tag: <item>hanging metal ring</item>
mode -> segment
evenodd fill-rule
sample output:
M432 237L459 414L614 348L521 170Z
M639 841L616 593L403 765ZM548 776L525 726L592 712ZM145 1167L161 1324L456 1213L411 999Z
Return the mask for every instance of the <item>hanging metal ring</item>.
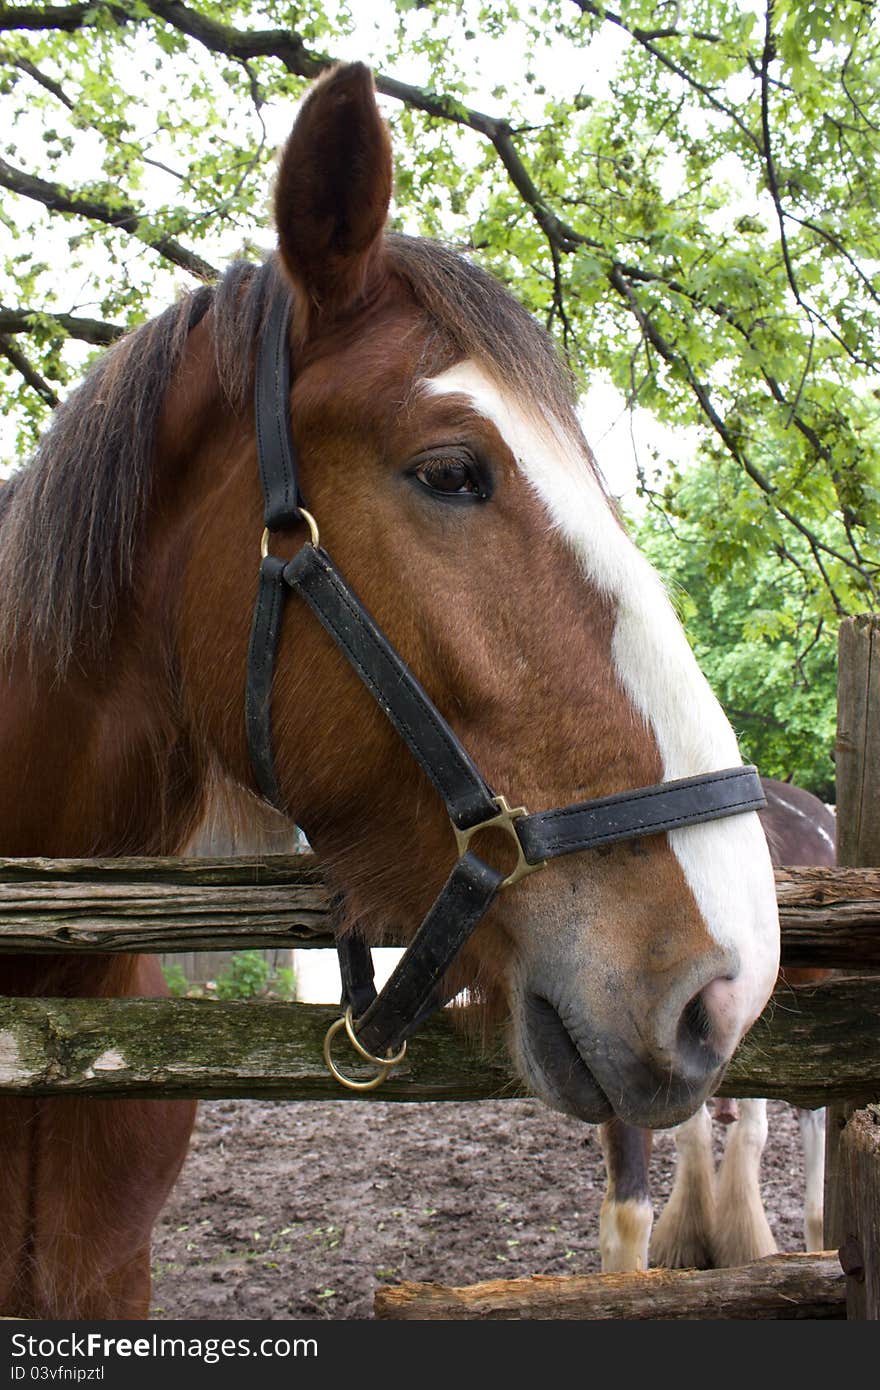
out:
M390 1071L402 1061L406 1053L407 1044L405 1040L396 1054L380 1058L366 1050L358 1039L354 1031L351 1006L348 1006L344 1015L332 1024L325 1035L323 1051L326 1065L334 1078L347 1088L356 1091L369 1091L377 1088L384 1082ZM332 1057L332 1043L334 1038L343 1028L353 1048L359 1056L379 1069L377 1075L365 1081L360 1081L349 1077L339 1069Z
M305 522L309 529L311 544L317 549L320 545L320 536L317 522L312 514L304 508L299 507L299 516ZM272 532L267 526L262 533L260 549L262 558L265 559L269 553L270 540Z

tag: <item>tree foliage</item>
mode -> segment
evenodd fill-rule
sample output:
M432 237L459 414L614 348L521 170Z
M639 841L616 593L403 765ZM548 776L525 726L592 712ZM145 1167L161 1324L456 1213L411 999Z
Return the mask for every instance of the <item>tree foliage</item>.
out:
M792 0L619 0L617 7L583 0L384 0L365 8L330 0L316 6L268 0L72 0L56 4L0 3L0 188L0 355L0 407L18 423L21 453L87 354L234 254L269 246L268 197L273 157L306 82L338 58L370 61L396 136L396 216L400 225L458 241L501 277L554 331L582 383L600 371L665 422L698 427L702 441L698 483L688 488L674 459L643 475L644 495L688 533L687 565L668 562L674 576L766 576L766 594L739 595L781 616L764 636L796 676L798 642L821 624L825 642L842 614L879 606L878 459L880 32L873 0L821 5ZM797 638L787 651L784 613L797 613Z
M836 721L837 649L835 625L817 611L818 575L809 568L809 548L802 538L793 539L790 563L781 563L772 550L756 557L748 540L749 523L730 526L729 519L743 512L743 494L748 484L730 460L717 464L708 458L689 471L676 495L674 508L651 507L640 520L638 536L641 547L666 577L681 618L701 666L737 730L743 755L766 775L796 782L831 803L835 800L833 753ZM706 528L713 538L706 544Z

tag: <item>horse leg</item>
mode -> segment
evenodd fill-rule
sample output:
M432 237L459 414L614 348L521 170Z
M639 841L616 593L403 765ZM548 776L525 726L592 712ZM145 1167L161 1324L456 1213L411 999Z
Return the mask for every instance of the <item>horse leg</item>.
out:
M196 1108L187 1101L129 1100L116 1101L66 1097L32 1101L5 1098L0 1104L0 1132L7 1138L9 1163L0 1174L0 1209L5 1215L0 1237L0 1316L46 1319L96 1318L131 1319L148 1317L150 1297L150 1234L184 1159Z
M652 1131L634 1128L615 1118L599 1126L599 1136L606 1167L607 1187L600 1213L599 1230L602 1272L613 1272L642 1270L648 1267L648 1247L653 1217L649 1189L648 1168L653 1138Z
M806 1251L822 1251L825 1247L823 1227L824 1208L825 1130L825 1109L811 1110L798 1108L797 1113L801 1135L804 1158L805 1180L805 1201L804 1230Z
M707 1106L702 1105L695 1115L674 1130L677 1159L673 1188L668 1202L655 1226L650 1248L651 1264L673 1268L711 1268L713 1264L711 1240L715 1216L715 1169L712 1148L712 1120Z
M768 1133L766 1099L740 1099L739 1104L739 1120L731 1126L718 1177L715 1224L712 1232L711 1247L714 1265L719 1268L745 1264L776 1251L777 1247L766 1217L760 1190L760 1165Z

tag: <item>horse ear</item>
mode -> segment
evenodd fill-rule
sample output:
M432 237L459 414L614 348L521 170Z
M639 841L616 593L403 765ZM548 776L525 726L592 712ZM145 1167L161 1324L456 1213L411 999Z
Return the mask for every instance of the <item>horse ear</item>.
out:
M275 192L275 217L282 261L300 296L308 320L342 313L363 295L380 262L380 246L392 189L392 162L389 135L377 107L371 71L361 62L338 66L316 82L304 102L282 156Z

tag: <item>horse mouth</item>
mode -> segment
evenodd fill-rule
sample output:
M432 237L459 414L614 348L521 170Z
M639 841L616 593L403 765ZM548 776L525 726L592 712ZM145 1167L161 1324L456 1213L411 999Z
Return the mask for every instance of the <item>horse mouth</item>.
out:
M542 1100L552 1108L589 1123L602 1123L611 1119L616 1111L583 1057L556 1008L542 996L530 993L526 998L520 1049L521 1062L527 1079Z
M548 1106L588 1123L603 1123L616 1116L628 1124L651 1129L672 1127L691 1117L722 1076L723 1064L715 1071L699 1067L699 1076L659 1071L637 1055L619 1039L596 1037L592 1042L596 1057L591 1066L557 1007L542 995L530 993L525 997L518 1042L521 1069L533 1090Z

